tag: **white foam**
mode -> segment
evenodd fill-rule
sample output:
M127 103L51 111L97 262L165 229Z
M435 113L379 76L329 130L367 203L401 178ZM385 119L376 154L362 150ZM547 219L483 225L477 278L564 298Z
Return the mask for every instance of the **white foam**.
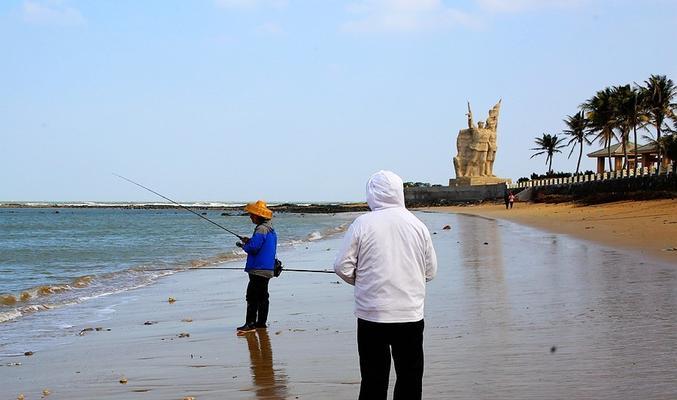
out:
M18 310L11 310L13 311L4 312L0 313L0 323L12 320L18 318L22 316L22 313Z
M320 232L316 231L315 231L308 235L307 240L310 241L315 241L323 238L323 236Z

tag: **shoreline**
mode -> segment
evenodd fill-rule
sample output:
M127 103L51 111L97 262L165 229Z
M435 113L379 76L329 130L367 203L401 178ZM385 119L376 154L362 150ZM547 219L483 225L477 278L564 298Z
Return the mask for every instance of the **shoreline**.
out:
M573 203L561 203L553 204L516 202L513 209L506 210L504 204L487 204L464 206L446 206L417 208L422 211L443 212L471 215L514 222L554 233L564 234L603 245L635 251L643 255L667 262L677 263L677 199L662 199L660 200L622 201L592 205L581 205Z
M677 318L674 312L674 264L655 262L628 251L617 251L562 235L547 235L537 229L446 212L422 212L417 215L432 232L438 259L438 276L427 285L426 308L424 398L596 398L675 398L677 387L673 381ZM46 389L53 398L96 399L142 398L149 400L192 398L248 400L302 398L356 398L360 383L353 290L332 274L309 274L286 272L270 283L271 305L268 330L237 337L234 328L242 323L246 307L244 295L246 273L199 270L170 275L148 286L91 300L89 305L50 311L61 322L76 313L87 313L87 321L63 328L63 336L50 342L23 341L22 355L0 357L0 387L11 397L39 398ZM337 236L282 250L279 255L290 268L316 268L331 264L343 238ZM11 325L18 332L36 328L36 319L27 319ZM223 265L237 267L242 262L232 261Z
M90 204L81 203L37 202L6 202L0 204L0 209L89 209L130 209L153 210L179 210L185 207L192 209L206 211L240 212L244 215L247 214L243 211L244 205L239 205L230 206L222 204L214 205L195 203L179 203L182 205L178 205L167 203L124 203L116 204L112 203ZM368 211L368 207L366 203L339 203L285 203L267 206L274 212L287 213L311 213L318 214L325 213L327 214L336 213Z

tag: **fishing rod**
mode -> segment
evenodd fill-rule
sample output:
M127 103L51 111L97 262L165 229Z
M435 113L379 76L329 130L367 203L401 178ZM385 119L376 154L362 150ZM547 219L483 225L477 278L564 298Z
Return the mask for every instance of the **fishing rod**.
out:
M244 242L245 237L241 236L236 233L204 216L185 206L151 189L143 185L125 177L115 173L112 174L144 189L155 194L188 211L235 236ZM242 268L228 267L196 267L179 270L178 271L202 269L207 270L242 270ZM289 269L285 268L284 271L295 272L326 273L334 273L334 271L324 270L294 269ZM178 269L170 268L151 269L154 271L163 271L168 270L175 271Z
M223 226L196 212L189 208L161 194L151 189L132 180L118 174L114 173L112 174L131 183L153 193L188 211L192 213L214 225L222 229L235 236L244 242L245 238Z
M176 271L180 272L188 270L234 270L243 271L243 268L239 267L191 267L183 269L169 268L162 268L144 269L144 271ZM296 269L283 268L283 272L298 272L321 273L329 273L333 274L335 271L327 270Z

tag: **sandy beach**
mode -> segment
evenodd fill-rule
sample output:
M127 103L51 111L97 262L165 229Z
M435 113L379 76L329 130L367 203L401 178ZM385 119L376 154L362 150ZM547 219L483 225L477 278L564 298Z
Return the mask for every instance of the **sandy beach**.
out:
M552 232L569 235L613 247L620 247L629 249L640 254L670 262L677 263L677 198L668 200L626 201L586 206L581 206L572 203L556 204L530 203L515 203L512 209L506 210L504 204L486 204L474 206L454 206L429 208L429 210L458 213L512 221Z
M607 399L630 398L665 399L677 397L674 362L677 357L677 272L675 264L622 247L607 246L572 235L550 232L506 220L444 212L418 212L432 233L439 263L438 276L428 286L426 307L424 399L543 399ZM286 272L271 283L270 329L239 338L234 328L243 322L246 276L238 271L197 270L170 275L149 286L92 300L87 309L97 309L88 325L64 326L62 337L42 347L22 349L35 354L0 354L0 386L3 398L14 399L22 393L26 399L40 399L44 389L50 392L48 399L349 399L358 397L359 377L352 289L332 274ZM289 268L321 269L330 266L341 240L341 235L288 249L279 254ZM16 331L33 329L35 315L13 322ZM566 210L564 206L535 206L547 210ZM486 207L488 212L502 213L498 207ZM510 215L517 215L523 206L519 203ZM66 313L74 310L62 309L47 312ZM229 262L226 267L238 266L240 262Z

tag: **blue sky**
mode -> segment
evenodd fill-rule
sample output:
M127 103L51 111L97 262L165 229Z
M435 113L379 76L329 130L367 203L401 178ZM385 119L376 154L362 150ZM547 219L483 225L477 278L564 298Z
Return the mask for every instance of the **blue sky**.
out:
M543 158L529 159L534 138L545 132L557 134L564 128L562 118L577 111L578 105L605 86L643 81L654 72L677 80L676 0L477 0L455 1L429 0L260 0L150 1L5 0L0 5L0 200L99 201L149 201L157 198L111 175L117 172L181 201L359 201L364 199L364 182L373 171L390 168L406 180L446 184L453 175L456 133L466 125L466 101L470 99L476 119L480 120L500 97L504 101L499 123L496 175L514 179L547 170ZM554 157L554 170L575 170L575 156L567 160L568 151ZM594 170L594 161L585 159L581 167Z

